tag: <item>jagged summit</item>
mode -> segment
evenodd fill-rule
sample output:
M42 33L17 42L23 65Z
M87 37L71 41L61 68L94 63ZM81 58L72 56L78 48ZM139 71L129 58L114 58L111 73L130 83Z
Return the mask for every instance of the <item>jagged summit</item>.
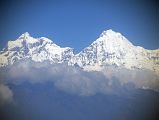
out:
M22 36L21 34L17 40L26 41L28 43L34 43L39 41L50 42L48 43L53 43L53 41L45 37L35 38L31 37L31 35L27 32L23 33Z
M30 34L27 32L23 33L19 38L25 38L30 37Z
M51 63L60 63L67 62L70 58L70 57L74 55L73 53L73 49L68 47L61 48L61 47L57 45L51 40L45 37L35 38L31 37L27 31L26 33L22 34L19 38L14 41L8 41L7 47L2 51L1 50L0 59L0 66L4 66L8 65L13 64L17 61L24 59L30 59L36 62L39 62L48 61Z
M8 41L7 48L9 50L11 50L15 48L24 47L25 46L29 48L29 47L34 46L35 46L36 43L37 45L51 43L53 44L53 41L45 37L35 38L31 37L29 33L27 32L23 33L23 34L19 36L19 38L13 41ZM55 44L53 45L58 47L60 47Z
M111 29L108 30L106 30L101 33L99 37L102 37L108 34L113 34L117 32L115 32Z
M35 38L31 37L29 33L27 32L21 35L17 40L13 41L8 41L7 47L0 52L0 66L4 66L13 64L17 61L25 59L30 59L36 62L39 62L48 61L51 63L66 63L69 65L77 65L86 70L101 70L108 65L114 65L120 67L124 67L128 69L146 69L159 73L159 51L157 50L147 50L139 46L135 46L126 38L120 33L114 31L110 29L109 30L103 31L97 40L96 40L89 46L83 49L82 51L75 55L72 48L66 47L63 48L57 45L51 40L45 37Z

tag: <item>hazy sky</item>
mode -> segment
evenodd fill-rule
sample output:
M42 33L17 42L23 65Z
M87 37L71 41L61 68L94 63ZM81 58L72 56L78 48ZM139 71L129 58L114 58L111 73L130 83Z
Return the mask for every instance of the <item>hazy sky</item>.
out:
M4 47L4 46L8 40L14 40L20 36L23 33L27 31L34 37L39 37L44 36L49 38L53 40L57 44L61 46L68 46L76 48L76 52L80 51L91 43L100 35L103 30L112 29L116 31L120 32L128 38L133 44L142 46L149 49L154 49L159 48L159 4L154 0L49 0L5 0L0 2L0 48Z

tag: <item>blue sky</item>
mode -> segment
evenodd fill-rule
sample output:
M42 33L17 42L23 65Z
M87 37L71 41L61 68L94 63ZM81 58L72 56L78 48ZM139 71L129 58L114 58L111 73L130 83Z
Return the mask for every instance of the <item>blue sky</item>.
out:
M158 2L155 2L155 0L42 0L11 0L1 1L0 8L0 48L4 47L8 40L14 40L20 36L23 33L27 31L34 37L39 37L44 36L49 38L53 40L57 44L63 47L67 46L75 48L76 52L78 52L98 38L102 31L109 29L120 32L130 40L133 44L142 46L149 49L154 49L159 48L159 14L159 7Z

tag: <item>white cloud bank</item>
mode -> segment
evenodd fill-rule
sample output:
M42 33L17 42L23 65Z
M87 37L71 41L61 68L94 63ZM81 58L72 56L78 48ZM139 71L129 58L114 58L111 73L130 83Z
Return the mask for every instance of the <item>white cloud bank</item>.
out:
M33 84L40 83L50 82L50 81L58 88L67 92L80 95L88 95L86 96L97 94L95 93L112 94L117 93L121 91L125 91L125 89L142 88L147 88L159 91L159 77L152 73L152 72L144 70L129 70L122 68L115 68L111 66L105 68L104 72L96 72L94 71L90 72L84 71L80 68L69 66L62 64L57 64L53 65L47 64L47 62L42 64L40 63L36 63L29 61L24 61L26 62L21 62L8 68L8 70L1 70L1 79L5 80L0 82L7 82L11 83L20 84L26 81Z

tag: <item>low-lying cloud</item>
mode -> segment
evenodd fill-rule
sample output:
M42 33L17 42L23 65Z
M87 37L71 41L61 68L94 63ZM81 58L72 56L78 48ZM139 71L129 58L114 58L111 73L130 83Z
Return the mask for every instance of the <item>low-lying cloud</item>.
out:
M8 88L9 87L3 84L0 84L0 106L1 106L8 103L12 102L13 98L13 94L12 91Z
M7 73L6 70L3 74L3 77L7 80L2 82L4 82L18 84L20 84L27 81L28 82L33 84L40 83L50 82L50 81L58 88L67 92L80 95L93 95L97 93L101 93L112 92L114 88L109 84L110 80L101 72L94 72L96 71L90 72L84 71L80 68L77 68L72 66L68 66L64 64L57 64L51 65L47 63L42 63L44 64L39 63L35 63L28 61L24 62L21 62L8 68ZM120 85L121 84L117 85L120 86Z
M89 71L84 71L80 68L71 66L68 66L64 64L48 64L47 62L43 63L37 63L30 61L24 61L16 64L7 68L8 69L2 69L0 73L1 75L1 83L13 83L18 85L24 82L28 82L33 84L40 83L51 82L58 88L62 90L73 94L84 95L88 96L93 95L97 93L110 94L115 94L126 89L143 88L147 88L157 90L159 90L159 77L152 73L152 72L144 70L129 70L122 68L115 68L112 66L107 67L101 72L94 71L88 72ZM4 93L5 95L5 91L9 93L6 97L7 98L9 98L9 96L12 96L12 92L5 86L1 84L1 88L0 93L2 97L3 95L5 99Z

